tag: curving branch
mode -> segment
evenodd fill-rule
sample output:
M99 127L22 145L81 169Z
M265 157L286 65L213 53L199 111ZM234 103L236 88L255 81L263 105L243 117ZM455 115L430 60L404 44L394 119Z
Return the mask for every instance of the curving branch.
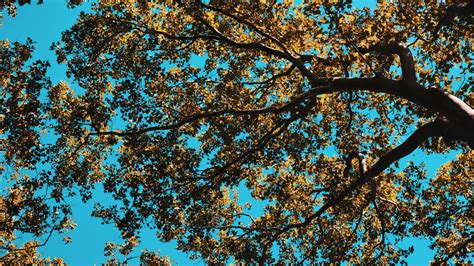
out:
M398 55L401 64L402 72L402 80L410 82L416 82L415 62L411 52L409 48L403 44L395 42L382 42L377 44L373 45L368 48L364 48L358 49L363 53L375 51L381 52L381 53L386 55L390 54L394 54Z
M362 90L381 93L380 92L394 95L401 96L401 94L398 89L400 85L395 81L383 77L377 76L379 77L365 78L332 78L329 82L328 86L321 86L310 89L315 95L330 94L330 93L343 92L362 91Z
M455 126L451 128L450 134L455 138L466 141L472 147L474 147L474 110L470 106L460 99L455 96L448 93L441 89L433 87L425 87L418 84L409 85L405 83L400 83L399 96L404 98L441 116L445 118ZM405 86L407 87L401 90Z
M194 114L178 122L169 125L157 126L131 131L122 132L118 131L100 132L91 133L91 135L114 135L119 136L143 134L150 131L175 129L192 122L202 119L215 117L228 114L238 116L247 116L258 115L268 113L278 114L288 111L292 108L306 99L320 95L341 92L364 91L368 91L376 93L385 93L401 97L428 109L439 113L451 122L449 130L443 133L447 138L465 141L472 147L474 147L474 110L460 99L441 90L433 88L427 88L418 86L414 88L402 89L406 83L400 81L396 81L380 76L370 78L334 78L329 80L327 85L318 86L294 96L287 102L283 104L276 103L268 107L258 109L246 110L227 109L219 111Z
M409 82L393 80L380 76L369 78L335 78L331 79L328 86L313 87L310 92L317 95L341 92L362 91L368 91L376 93L386 93L400 97L410 101L433 112L438 113L457 126L456 134L453 127L450 133L455 133L457 139L461 139L469 143L470 147L474 147L474 110L467 104L460 99L438 88L421 86L415 82Z
M370 181L375 177L381 173L393 163L398 160L410 154L429 138L432 137L441 135L449 125L446 121L440 120L428 123L416 130L406 141L383 156L369 169L365 172L354 182L336 196L326 202L318 211L304 219L304 221L300 223L290 224L284 227L277 232L270 242L272 242L277 239L280 235L294 228L299 228L307 226L314 220L319 217L331 208L337 205L353 192Z

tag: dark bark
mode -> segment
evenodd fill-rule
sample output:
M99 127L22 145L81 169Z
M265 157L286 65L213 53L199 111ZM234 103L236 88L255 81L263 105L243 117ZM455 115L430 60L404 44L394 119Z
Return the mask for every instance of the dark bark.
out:
M300 228L309 225L314 220L331 208L337 205L349 195L381 173L388 167L395 162L410 154L429 138L436 136L441 136L443 133L449 126L448 122L439 120L440 121L431 122L417 129L406 141L383 156L369 169L365 172L361 174L359 178L344 190L328 201L316 212L300 223L288 225L277 232L275 238L293 228Z

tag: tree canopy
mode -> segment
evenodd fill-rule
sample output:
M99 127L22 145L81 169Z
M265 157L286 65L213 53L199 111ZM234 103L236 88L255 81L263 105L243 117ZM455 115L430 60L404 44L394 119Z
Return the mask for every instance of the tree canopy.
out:
M381 2L373 7L357 7L350 1L241 1L117 1L97 0L91 13L82 13L76 23L62 34L62 39L52 45L58 62L67 66L67 74L79 88L75 91L66 81L53 85L46 73L49 62L32 60L33 40L23 43L2 41L0 69L1 98L0 119L2 178L9 185L3 190L0 241L4 261L14 261L19 257L37 259L36 246L45 244L33 241L17 247L14 232L30 233L37 237L74 229L71 210L65 199L77 195L87 202L98 184L114 198L115 202L97 202L92 215L116 226L122 234L124 245L107 244L106 253L130 254L139 241L138 232L144 228L152 228L160 241L177 241L177 248L209 263L236 261L248 263L313 263L317 262L400 263L415 247L400 244L412 237L426 237L435 251L434 262L467 262L473 247L473 196L474 98L472 94L473 23L474 1L415 1ZM455 151L458 155L440 167L434 176L428 176L422 161L399 164L399 160L412 153L446 153ZM162 260L156 253L143 252L142 260ZM16 1L1 1L1 7L14 10ZM72 6L81 1L69 1Z

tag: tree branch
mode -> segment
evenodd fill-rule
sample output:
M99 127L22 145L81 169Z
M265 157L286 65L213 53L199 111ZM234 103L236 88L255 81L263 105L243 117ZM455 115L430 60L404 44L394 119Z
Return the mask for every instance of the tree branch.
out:
M314 75L303 63L308 59L308 56L296 57L293 56L288 52L275 49L261 43L255 42L245 43L241 43L233 40L226 36L217 29L211 25L205 20L201 17L196 18L201 22L216 35L220 37L218 38L223 41L229 45L237 48L259 50L268 54L275 56L279 58L285 59L294 64L309 81L312 86L315 87L325 85L320 83L327 81L327 78L319 78ZM272 38L271 36L263 32L257 32L263 34ZM278 41L275 38L274 41Z
M450 130L454 134L457 139L465 141L472 147L474 147L474 110L467 104L460 99L438 88L430 87L425 87L415 82L396 81L380 76L369 78L335 78L331 79L328 86L324 86L314 87L308 92L317 95L348 91L347 92L364 90L376 93L385 93L401 97L429 110L440 114L450 121L455 127L451 127Z
M418 129L403 143L389 152L381 158L367 171L348 187L336 196L328 201L316 212L312 215L308 217L302 222L288 225L277 232L273 239L277 239L279 235L284 233L293 228L300 228L309 225L312 221L320 216L328 210L338 204L354 191L368 182L381 173L393 163L411 153L430 137L441 135L443 130L447 126L447 122L440 120L426 124Z
M203 7L214 11L220 13L233 19L240 23L241 23L249 27L262 36L272 41L279 47L283 50L283 52L289 56L291 56L291 55L285 45L277 39L269 34L260 29L255 25L246 20L231 13L213 6L205 4L201 1L199 1L199 4Z
M352 91L365 90L373 92L382 92L402 97L412 102L435 112L438 112L457 125L465 135L464 139L469 143L471 147L474 147L474 115L474 110L460 99L439 89L427 88L416 83L416 77L414 69L414 60L409 48L399 43L394 42L380 43L366 49L365 52L374 51L378 51L387 54L397 54L400 58L403 73L403 77L401 81L395 81L379 76L372 78L321 78L314 75L304 64L308 56L294 57L286 53L257 42L245 43L236 42L224 35L218 30L202 18L196 18L215 34L211 35L177 36L164 32L151 30L145 28L143 32L159 34L171 39L188 40L203 39L221 41L233 47L245 49L256 49L266 53L289 61L298 68L301 72L309 81L312 87L311 92L315 95L345 91ZM143 30L143 26L132 23L128 23ZM124 21L116 20L117 21L125 23Z
M97 132L93 132L88 135L113 135L117 136L138 135L143 134L147 132L161 130L166 130L175 129L180 127L184 125L195 121L206 118L210 118L228 114L236 116L249 116L258 115L266 113L270 113L279 114L283 112L289 111L293 107L307 98L311 96L311 93L307 92L296 95L292 98L286 103L282 105L277 103L270 106L258 109L244 110L231 109L227 109L219 111L211 112L198 113L190 116L176 123L167 125L160 126L156 126L145 128L134 131L117 131Z
M226 36L217 29L211 25L205 20L202 18L196 18L202 23L216 35L219 37L217 39L222 41L234 47L239 48L246 49L259 50L267 53L274 56L292 61L293 58L287 54L281 51L267 46L261 43L255 42L243 43L235 41Z
M394 42L382 42L372 46L368 48L363 48L359 50L364 53L374 51L378 51L384 54L397 54L400 60L402 71L402 80L410 82L416 82L416 78L415 65L414 59L410 50L408 47L400 43Z

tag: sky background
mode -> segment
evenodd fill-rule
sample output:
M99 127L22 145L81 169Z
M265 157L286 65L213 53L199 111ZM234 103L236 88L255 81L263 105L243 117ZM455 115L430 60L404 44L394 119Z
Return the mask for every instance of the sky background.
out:
M65 0L46 0L43 5L26 5L18 9L18 15L12 19L4 12L3 24L0 28L0 39L4 40L24 42L28 36L35 42L36 51L33 59L50 60L51 66L48 73L54 85L61 80L66 80L75 87L74 83L66 78L64 65L56 65L55 60L55 55L50 49L51 43L60 40L61 32L72 26L81 10L90 11L91 5L87 3L76 9L67 9ZM73 239L72 243L66 245L61 240L63 236L53 235L48 244L39 250L45 257L61 257L70 265L91 265L104 263L103 248L106 241L119 242L119 232L113 226L101 224L99 219L90 217L94 201L107 201L108 197L98 191L88 205L84 205L79 199L70 199L69 202L72 206L74 219L78 227L68 235ZM154 233L150 231L144 231L141 236L142 243L138 246L137 251L145 248L151 251L159 250L161 255L171 257L177 265L203 265L203 261L190 261L187 255L175 249L175 243L160 243L155 237ZM453 153L446 155L427 155L418 151L399 162L402 167L410 160L422 161L426 163L429 176L434 174L439 165L454 157ZM413 244L416 252L409 258L409 265L427 265L432 258L434 253L428 247L429 243L425 240L415 239L406 240L406 245ZM374 6L375 1L355 1L355 4ZM129 262L131 264L138 264L138 258ZM139 256L139 251L134 253Z

